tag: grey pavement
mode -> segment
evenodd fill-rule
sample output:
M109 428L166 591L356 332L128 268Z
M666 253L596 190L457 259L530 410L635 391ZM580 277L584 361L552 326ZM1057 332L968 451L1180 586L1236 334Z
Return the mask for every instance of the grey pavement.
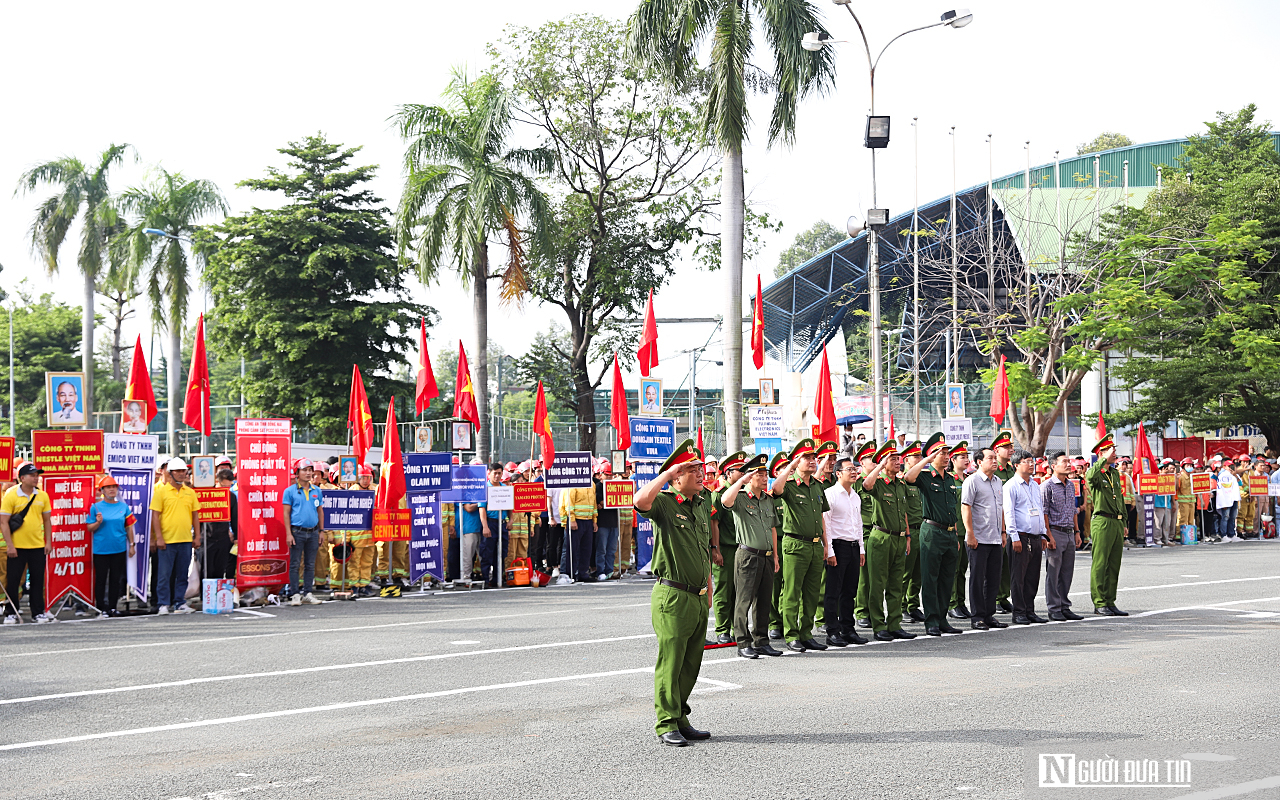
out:
M1087 620L745 661L728 649L707 650L690 720L714 737L688 748L661 748L653 734L652 669L656 649L649 618L650 583L636 579L597 585L411 595L400 599L261 609L271 617L243 613L98 620L0 628L0 798L95 798L564 797L808 797L1019 798L1035 782L1034 755L1090 743L1266 743L1273 752L1280 709L1273 683L1280 620L1280 542L1126 551L1118 603L1131 618L1094 618L1088 596L1088 556L1078 560L1072 600ZM1237 757L1239 782L1262 779L1256 790L1206 796L1277 797L1280 759ZM1192 789L1143 789L1141 798L1199 797ZM1110 797L1097 789L1061 794L1065 797Z

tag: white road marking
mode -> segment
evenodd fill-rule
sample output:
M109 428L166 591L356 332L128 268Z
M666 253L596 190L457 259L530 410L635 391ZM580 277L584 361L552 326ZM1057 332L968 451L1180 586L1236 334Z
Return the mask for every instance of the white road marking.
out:
M1268 602L1280 601L1280 596L1275 597L1260 598L1245 600L1230 601L1213 604L1204 604L1155 610L1133 614L1134 617L1144 617L1190 610L1223 610L1231 606ZM1264 616L1273 616L1268 612L1252 612ZM1244 614L1243 618L1250 618L1251 614Z
M445 697L556 683L652 672L653 666L562 676L389 697L273 711L147 727L127 729L44 740L0 745L0 751L9 751L80 742L175 731L275 718Z
M700 675L697 679L697 683L705 683L710 685L708 687L696 688L692 690L691 694L717 692L738 689L742 688L741 685L727 682L710 679Z
M28 657L114 650L159 647L290 636L300 636L324 633L340 633L405 627L520 618L547 615L578 613L584 611L607 610L641 607L648 607L650 602L542 611L525 613L491 615L474 617L373 624L369 625L313 629L186 639L174 639L143 643L76 648L18 653L0 653L0 658Z
M88 690L6 699L0 700L0 706L49 700L188 686L201 684L293 675L398 664L423 662L444 659L605 643L651 638L655 638L655 634L649 633L630 636L506 647L487 650L444 653L394 659L327 665L295 669L191 678L176 681Z
M450 644L457 645L471 645L481 643L477 640L459 640L450 642Z
M1183 582L1149 586L1123 587L1118 588L1117 592L1126 592L1141 591L1213 585L1233 583L1276 580L1280 580L1280 575L1275 576L1263 576L1191 582ZM1070 596L1089 596L1089 591L1070 592ZM1038 596L1043 597L1042 593Z
M234 612L245 614L256 617L274 618L278 615L245 608L235 608Z
M1172 800L1215 800L1248 794L1262 790L1280 787L1280 776L1273 776L1233 785L1219 787L1203 791L1199 791L1177 797Z
M270 783L213 791L195 796L185 796L170 798L170 800L230 800L230 798L239 797L287 788L304 786L321 781L325 777L317 775L294 780L274 781ZM237 773L234 777L250 777L252 776L242 773Z

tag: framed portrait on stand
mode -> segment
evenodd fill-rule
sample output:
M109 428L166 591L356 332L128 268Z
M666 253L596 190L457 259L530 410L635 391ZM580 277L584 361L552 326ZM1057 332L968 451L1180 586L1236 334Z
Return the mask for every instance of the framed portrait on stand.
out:
M966 417L964 395L964 385L959 383L950 383L946 385L946 418L962 418Z
M453 422L451 427L452 435L452 445L451 449L455 451L468 451L473 449L472 442L472 427L471 422Z
M641 383L639 409L639 416L662 416L662 380L655 378L642 378Z
M770 378L761 378L759 381L759 405L772 405L776 404L774 389L774 379Z
M45 372L47 407L47 426L81 426L86 424L83 400L83 384L84 372Z

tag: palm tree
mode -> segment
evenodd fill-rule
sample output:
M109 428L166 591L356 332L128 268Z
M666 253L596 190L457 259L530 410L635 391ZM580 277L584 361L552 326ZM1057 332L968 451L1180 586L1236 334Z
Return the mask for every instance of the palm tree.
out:
M514 102L508 90L492 75L484 74L473 79L457 68L443 95L447 103L443 106L403 105L392 118L407 144L405 159L405 186L397 214L397 245L403 259L412 251L423 284L437 280L442 263L452 266L473 293L476 339L473 351L477 407L481 423L478 433L478 456L488 462L490 455L487 332L488 322L489 236L498 236L509 251L508 265L502 276L501 295L505 302L517 299L525 292L524 245L529 236L519 225L520 216L526 216L535 248L550 252L552 217L549 202L527 173L544 174L551 170L555 158L549 149L508 149L506 142L513 120Z
M724 401L728 452L741 448L742 297L743 226L745 217L742 150L750 120L747 104L748 87L771 91L775 97L769 129L769 144L794 142L797 102L809 93L828 89L834 82L834 63L829 47L813 53L802 48L803 35L812 31L826 32L810 0L644 0L629 21L628 47L631 57L661 70L679 85L696 77L696 59L705 38L711 37L710 61L704 78L710 82L704 125L706 138L723 151L721 263L728 281L724 321ZM774 62L771 75L749 63L755 39L752 13L757 13Z
M206 253L199 247L183 248L201 228L198 223L209 215L227 213L227 205L217 186L210 181L193 179L158 168L144 185L127 190L117 199L121 211L135 216L134 223L112 243L133 266L146 271L148 297L155 326L168 331L170 338L167 365L167 432L170 451L177 455L176 431L181 396L179 387L182 365L182 335L190 294L190 258L203 270ZM165 235L153 235L147 231L159 231Z
M84 419L92 426L94 359L94 299L98 278L102 275L111 237L119 228L119 217L113 204L108 184L108 171L122 163L126 152L132 148L129 144L113 144L102 152L93 166L72 157L64 157L39 164L26 171L19 179L18 192L30 192L45 184L58 187L57 192L39 204L30 232L32 248L52 275L59 270L58 255L77 216L81 218L81 243L76 262L84 279L81 352L82 358Z

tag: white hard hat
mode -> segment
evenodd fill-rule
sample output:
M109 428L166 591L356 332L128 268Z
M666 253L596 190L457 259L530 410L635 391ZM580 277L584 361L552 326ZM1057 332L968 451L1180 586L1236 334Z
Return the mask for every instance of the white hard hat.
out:
M188 466L182 458L178 457L174 457L168 462L167 467L168 471L183 470L187 470Z

